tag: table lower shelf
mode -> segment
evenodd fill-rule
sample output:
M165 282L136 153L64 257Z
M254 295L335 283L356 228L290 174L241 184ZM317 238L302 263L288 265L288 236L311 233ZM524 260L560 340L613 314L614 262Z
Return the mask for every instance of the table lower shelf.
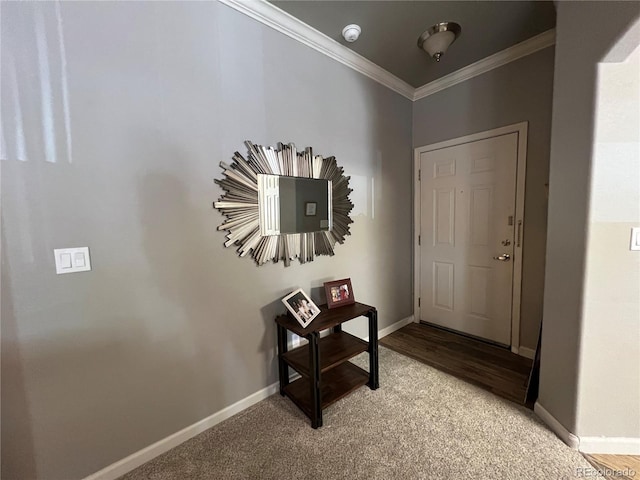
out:
M367 351L368 347L368 343L346 332L340 331L319 339L319 347L320 369L323 374L334 367L359 354ZM283 360L295 370L304 376L310 376L309 363L309 345L308 344L290 351L282 355Z
M349 362L345 362L321 375L321 409L323 410L327 407L345 396L356 389L368 383L369 379L369 373L357 366ZM301 377L284 388L284 393L310 418L312 418L312 410L309 378Z

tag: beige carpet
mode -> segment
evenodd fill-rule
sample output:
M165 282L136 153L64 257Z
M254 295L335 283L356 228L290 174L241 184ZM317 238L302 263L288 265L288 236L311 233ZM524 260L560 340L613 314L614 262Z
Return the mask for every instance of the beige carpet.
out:
M313 431L307 418L287 399L276 394L190 440L123 477L128 480L149 479L489 479L540 479L567 480L588 476L583 472L591 472L590 478L600 478L581 455L565 445L539 421L533 412L416 361L384 348L380 348L380 389L375 391L363 387L324 411L323 427ZM368 357L361 355L354 362L366 367Z

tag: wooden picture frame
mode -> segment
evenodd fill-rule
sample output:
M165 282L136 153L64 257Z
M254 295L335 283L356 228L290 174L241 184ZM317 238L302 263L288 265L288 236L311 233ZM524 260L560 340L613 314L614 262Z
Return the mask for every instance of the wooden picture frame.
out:
M329 309L351 304L355 304L355 299L350 278L338 280L324 283L325 292L327 301L327 305Z
M306 294L300 287L283 298L282 301L290 313L300 324L305 329L320 312L319 308Z

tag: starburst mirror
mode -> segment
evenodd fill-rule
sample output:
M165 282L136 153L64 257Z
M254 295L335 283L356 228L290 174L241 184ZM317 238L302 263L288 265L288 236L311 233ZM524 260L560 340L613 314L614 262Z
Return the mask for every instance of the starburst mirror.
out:
M226 193L213 205L227 218L217 229L228 231L225 247L237 246L238 253L241 257L250 255L259 266L269 261L277 262L282 259L286 267L297 257L301 263L312 261L316 255L333 255L336 243L343 243L350 231L352 203L349 198L349 179L333 157L314 156L310 147L298 152L294 144L278 144L277 148L258 145L245 141L248 151L246 160L239 152L235 152L231 164L220 163L225 179L214 180Z

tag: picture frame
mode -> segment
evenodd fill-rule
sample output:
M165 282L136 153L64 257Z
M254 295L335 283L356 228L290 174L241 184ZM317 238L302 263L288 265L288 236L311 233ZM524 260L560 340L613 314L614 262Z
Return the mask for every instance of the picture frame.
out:
M312 322L314 318L320 314L320 309L306 294L300 287L283 298L282 302L286 307L291 315L295 318L302 327L305 328Z
M356 303L350 278L345 279L337 280L324 283L325 292L327 301L327 305L329 309L352 304Z
M315 202L306 202L305 205L305 216L316 216L317 208L317 203Z

